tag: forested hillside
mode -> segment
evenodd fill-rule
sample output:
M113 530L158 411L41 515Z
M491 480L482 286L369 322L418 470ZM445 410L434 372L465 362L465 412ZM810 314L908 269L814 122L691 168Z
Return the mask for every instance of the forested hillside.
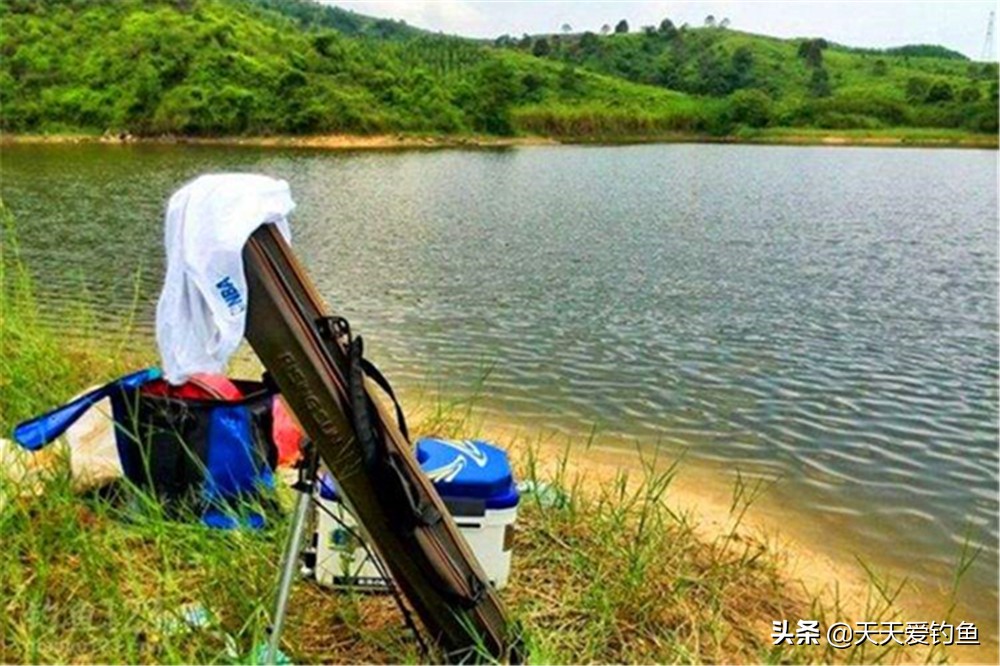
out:
M847 48L819 39L784 40L735 31L710 16L702 28L677 27L670 20L627 34L626 26L619 23L617 32L572 34L498 38L497 45L634 81L698 95L730 98L741 121L753 125L808 126L830 128L872 128L897 126L950 127L985 132L997 132L998 71L996 63L973 63L958 53L935 45L915 45L883 50Z
M188 135L332 132L374 133L395 131L414 132L511 134L533 119L533 108L556 108L563 104L577 113L571 120L584 129L598 129L610 121L631 132L701 129L703 111L685 96L600 75L459 38L425 34L395 23L391 31L366 18L348 32L326 27L351 14L286 0L10 0L1 4L3 27L0 43L0 100L3 130L18 132L127 131L137 134L183 134Z
M496 44L430 33L394 20L372 18L302 0L4 0L0 5L0 127L12 133L77 133L128 132L139 135L255 135L327 133L537 134L560 137L653 137L669 133L726 135L746 127L890 128L899 126L953 128L979 132L996 132L997 67L959 60L941 47L917 47L897 52L854 51L815 40L785 41L741 33L717 26L695 29L668 24L636 34L582 35L497 40Z

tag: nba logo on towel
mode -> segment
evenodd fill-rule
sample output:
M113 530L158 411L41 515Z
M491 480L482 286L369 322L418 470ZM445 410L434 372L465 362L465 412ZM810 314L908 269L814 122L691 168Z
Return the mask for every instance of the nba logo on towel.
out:
M220 295L228 306L231 315L235 315L243 312L245 308L242 297L238 289L232 284L230 276L226 276L215 285Z

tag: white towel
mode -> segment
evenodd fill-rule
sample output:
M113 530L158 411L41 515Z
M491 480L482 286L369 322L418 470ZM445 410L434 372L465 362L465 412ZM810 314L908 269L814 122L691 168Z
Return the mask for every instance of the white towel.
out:
M291 236L287 216L295 207L286 181L255 174L213 174L199 177L176 192L169 201L165 225L165 242L167 269L156 315L156 334L165 380L175 385L184 383L190 375L200 372L221 373L243 337L248 295L242 259L243 247L251 234L262 224L273 223L289 243Z

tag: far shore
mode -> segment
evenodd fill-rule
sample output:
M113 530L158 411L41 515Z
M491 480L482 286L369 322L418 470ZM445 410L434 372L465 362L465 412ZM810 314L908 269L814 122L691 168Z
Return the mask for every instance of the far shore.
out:
M580 136L570 137L516 136L506 137L482 135L390 134L362 135L342 134L262 136L135 136L127 133L111 134L0 134L0 145L33 144L139 144L237 146L339 150L408 150L458 148L504 148L530 146L580 145L617 145L647 143L759 144L770 145L912 147L998 149L998 135L926 128L896 128L884 130L828 130L805 128L770 128L757 130L744 130L735 135L717 136L683 132L632 136Z

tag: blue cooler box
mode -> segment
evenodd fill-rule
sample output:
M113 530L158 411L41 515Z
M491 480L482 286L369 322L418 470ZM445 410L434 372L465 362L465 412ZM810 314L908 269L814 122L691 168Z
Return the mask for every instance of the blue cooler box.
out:
M425 438L417 442L416 450L418 462L441 496L472 551L476 556L492 584L497 588L503 587L509 578L513 532L519 498L506 451L481 440L452 440ZM341 501L331 477L324 475L319 486L317 501L321 504L317 520L315 577L319 583L332 586L385 590L388 583L380 572L385 569L371 559L354 534L358 534L356 521Z

